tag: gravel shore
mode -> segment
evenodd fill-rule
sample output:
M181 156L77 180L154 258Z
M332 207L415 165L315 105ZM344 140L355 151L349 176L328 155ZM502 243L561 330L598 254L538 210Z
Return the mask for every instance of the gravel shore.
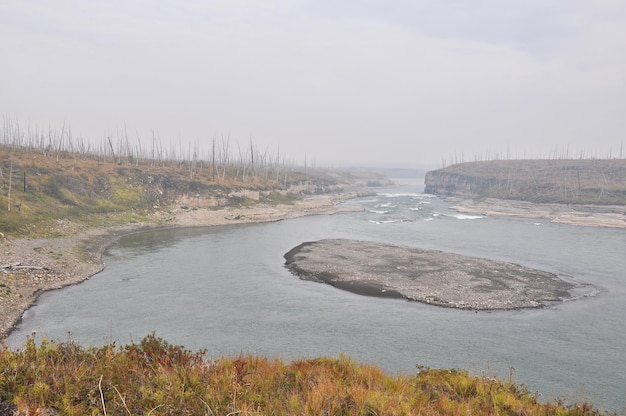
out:
M448 197L448 201L455 204L452 208L459 212L491 216L501 216L544 219L557 223L584 226L626 228L626 206L616 205L553 204L543 203L534 203L523 201L488 198L479 201L467 200L457 200Z
M106 247L124 235L139 231L169 227L191 227L275 221L309 215L330 214L354 210L355 208L339 206L342 201L358 196L355 194L311 196L290 205L267 205L259 204L250 208L198 209L177 209L156 214L146 222L114 227L85 228L69 221L59 221L56 228L63 237L39 239L29 238L19 239L0 236L0 338L4 338L19 321L24 311L34 304L41 293L81 282L89 278L103 269L102 254Z

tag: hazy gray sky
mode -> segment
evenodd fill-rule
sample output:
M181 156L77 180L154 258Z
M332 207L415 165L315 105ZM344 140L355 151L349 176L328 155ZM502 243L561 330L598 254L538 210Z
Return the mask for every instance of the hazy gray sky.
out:
M71 126L73 135L97 139L126 126L130 134L148 142L154 129L164 141L207 141L221 135L246 144L250 138L260 148L278 149L301 161L306 155L320 165L363 164L439 165L452 154L510 153L511 157L549 155L556 150L618 156L626 137L626 0L229 0L187 1L139 0L85 1L73 0L0 0L0 116L42 128L60 128L65 119Z

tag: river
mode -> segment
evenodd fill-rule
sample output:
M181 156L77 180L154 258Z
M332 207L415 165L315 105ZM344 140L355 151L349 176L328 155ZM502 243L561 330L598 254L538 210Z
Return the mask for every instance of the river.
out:
M313 216L271 223L165 230L129 235L107 249L104 258L106 269L86 282L42 295L6 342L18 348L35 329L38 337L77 341L84 345L123 344L138 340L152 332L172 343L195 349L206 349L211 356L231 356L246 352L288 359L345 354L358 361L375 364L393 373L414 374L418 366L466 369L475 374L497 375L507 379L511 371L515 381L541 393L540 399L588 400L601 410L626 411L626 255L626 230L552 224L544 220L471 216L454 213L447 202L421 193L422 181L398 180L399 185L347 203L365 210L328 216ZM302 242L329 238L361 239L508 261L558 274L579 286L573 299L541 309L481 312L449 309L402 300L365 297L294 277L284 267L283 254Z

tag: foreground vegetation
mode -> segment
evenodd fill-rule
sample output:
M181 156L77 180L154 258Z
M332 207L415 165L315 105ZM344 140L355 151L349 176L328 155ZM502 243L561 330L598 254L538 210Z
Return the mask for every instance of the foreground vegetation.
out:
M47 414L78 415L304 415L595 415L600 414L585 403L567 407L560 403L539 403L535 395L512 382L485 376L477 377L460 370L441 370L423 369L415 375L388 375L376 367L358 364L346 357L303 359L288 363L276 359L248 356L231 358L209 359L204 351L192 352L180 346L171 345L153 334L138 342L119 348L113 344L98 348L83 348L72 342L56 343L44 340L38 344L31 337L23 349L16 351L3 347L0 351L0 409L17 410L25 415Z

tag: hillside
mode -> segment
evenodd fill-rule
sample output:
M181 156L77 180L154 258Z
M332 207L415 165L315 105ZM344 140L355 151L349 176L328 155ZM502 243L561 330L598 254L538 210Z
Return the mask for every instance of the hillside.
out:
M59 225L67 219L89 225L123 224L138 221L148 215L175 207L217 209L225 207L248 206L260 203L272 204L293 202L305 195L336 193L354 186L373 186L387 183L388 179L374 173L300 168L282 163L251 158L235 161L225 160L208 162L196 159L175 161L127 159L116 158L112 156L65 152L52 153L45 150L26 147L0 145L0 234L19 236L53 236L64 232Z
M617 205L626 205L626 159L601 160L595 159L580 160L499 160L463 163L428 172L425 178L425 192L441 196L450 196L475 199L493 198L524 201L536 203Z

